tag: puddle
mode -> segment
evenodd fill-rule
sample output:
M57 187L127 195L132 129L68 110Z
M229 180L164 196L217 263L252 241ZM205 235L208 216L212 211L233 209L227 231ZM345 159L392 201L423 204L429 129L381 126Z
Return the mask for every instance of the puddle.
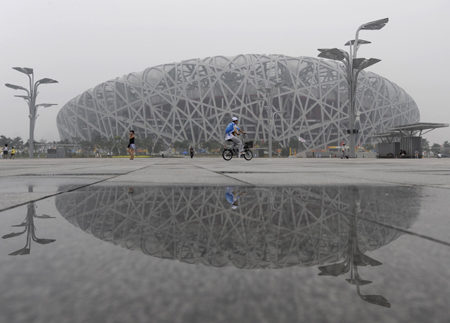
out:
M118 306L122 312L131 306L145 308L160 301L190 304L184 311L206 302L220 315L237 319L225 305L230 296L240 304L267 303L267 309L257 310L269 316L284 307L287 322L295 321L298 309L309 299L314 300L314 306L338 316L340 306L347 309L363 321L380 314L385 322L389 315L377 312L377 308L399 308L399 318L403 318L406 308L421 307L421 319L435 315L446 307L444 295L450 276L437 269L442 267L438 259L445 259L450 253L445 241L431 241L433 237L417 233L417 226L434 220L432 214L423 221L423 209L435 204L438 196L428 189L417 187L344 186L324 187L151 187L135 185L112 186L109 182L80 188L60 181L57 191L67 193L1 213L2 235L0 261L2 265L3 296L18 300L25 293L34 300L44 289L52 295L46 308L67 308L73 294L82 299L87 290L104 306L116 299L124 303ZM95 305L86 303L82 307L99 320ZM407 297L412 285L418 291L417 301ZM425 284L417 283L423 275L434 277ZM23 291L14 277L21 277L27 287ZM126 305L129 298L140 298L135 305ZM424 307L425 302L432 299L444 300ZM4 313L12 312L8 307L0 305ZM24 308L30 308L31 301L24 301ZM83 321L81 314L70 312ZM334 310L330 304L340 304Z
M280 269L295 266L303 267L318 266L320 276L345 276L348 282L359 287L368 283L360 277L357 271L358 266L380 266L381 262L364 254L389 244L404 233L395 228L408 229L420 214L420 188L412 187L401 190L391 187L258 188L239 187L177 188L121 187L93 186L56 197L56 206L61 215L75 226L101 240L154 257L175 260L190 264L218 267L230 266L240 269ZM374 304L390 307L390 303L380 295L372 299L361 299ZM394 213L390 212L393 206L399 209ZM381 205L377 202L381 200L385 202ZM68 187L61 187L66 192Z
M344 256L349 254L348 246L355 243L360 253L378 249L398 238L403 232L396 229L408 229L418 216L420 208L420 188L412 187L401 190L391 187L366 188L350 187L295 188L199 187L156 188L152 187L112 187L96 185L56 197L56 206L60 214L71 223L82 230L100 239L128 249L138 250L147 255L189 263L216 267L231 266L243 269L282 268L293 266L311 266L340 261ZM392 214L392 206L399 210ZM64 192L70 187L61 187Z

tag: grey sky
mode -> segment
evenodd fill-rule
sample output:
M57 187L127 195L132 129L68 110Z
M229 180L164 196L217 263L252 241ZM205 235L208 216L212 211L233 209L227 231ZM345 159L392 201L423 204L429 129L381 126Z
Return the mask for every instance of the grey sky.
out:
M229 0L225 1L205 0L16 0L0 0L0 52L0 99L1 119L0 134L11 137L20 136L27 141L29 129L28 109L25 100L13 97L24 93L4 87L5 82L28 87L28 77L11 69L16 66L34 68L36 80L46 77L58 80L59 84L40 85L37 103L57 103L59 106L39 110L34 139L60 140L56 125L56 114L62 106L77 95L105 81L160 64L219 55L232 56L239 54L281 54L293 56L318 56L317 48L347 48L342 45L355 37L356 29L363 23L387 17L391 20L381 31L362 31L359 37L373 43L361 47L357 56L378 58L383 61L368 69L393 81L414 98L420 110L422 122L437 122L450 123L450 111L448 104L450 88L448 84L450 44L446 36L450 33L450 0L340 0L277 0ZM432 143L442 144L445 140L450 141L450 128L435 130L424 136Z

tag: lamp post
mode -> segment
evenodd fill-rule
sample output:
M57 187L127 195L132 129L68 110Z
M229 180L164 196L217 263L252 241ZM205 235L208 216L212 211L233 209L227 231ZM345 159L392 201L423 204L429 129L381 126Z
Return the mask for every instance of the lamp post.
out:
M40 84L47 84L58 83L58 81L48 78L44 78L34 82L34 76L33 69L31 68L13 67L13 69L18 71L27 75L29 79L29 90L23 87L17 85L6 83L5 86L11 88L15 90L24 90L28 95L18 95L15 97L20 97L27 101L29 108L30 129L29 136L29 157L32 158L34 157L34 135L35 123L38 116L37 111L39 106L46 108L57 104L40 104L36 105L36 98L38 94L37 89Z
M366 23L360 26L356 31L355 40L348 41L344 46L350 46L349 53L336 48L328 49L319 49L320 53L318 57L326 58L340 61L344 63L346 72L346 78L348 85L349 107L349 125L347 131L349 135L349 141L350 157L355 157L355 136L360 131L355 129L356 118L360 116L356 109L356 99L357 79L360 72L364 69L379 62L381 60L373 58L368 59L362 58L357 58L357 51L360 45L371 43L368 41L358 39L360 30L378 30L382 28L387 24L389 20L387 17L376 21Z
M265 93L266 97L263 100L267 102L268 115L269 119L269 133L268 137L269 141L269 158L272 158L272 130L274 118L275 114L283 112L281 111L273 112L272 105L273 98L272 91L274 88L278 88L282 86L285 86L286 84L282 82L278 82L268 87L266 87L258 88L257 91L261 91L261 92Z

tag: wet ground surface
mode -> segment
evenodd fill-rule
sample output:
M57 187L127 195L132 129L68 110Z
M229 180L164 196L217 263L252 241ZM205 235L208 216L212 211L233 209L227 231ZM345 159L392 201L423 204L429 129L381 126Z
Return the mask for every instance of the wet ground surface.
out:
M396 184L397 179L383 175L374 183L329 183L331 167L303 164L309 169L256 165L252 168L215 169L205 174L206 184L170 184L171 176L216 167L203 161L189 164L179 161L167 164L134 164L132 169L116 165L78 165L77 169L57 164L50 167L44 164L30 172L25 164L21 173L3 176L0 192L4 198L1 205L0 221L0 322L339 322L448 322L448 298L450 294L450 228L448 183L441 179L424 185ZM255 185L239 176L268 174L275 171L300 176L317 171L316 180L320 185L296 185L296 179L288 186L272 181L264 185ZM164 183L147 183L129 178L149 176L157 168L169 170ZM422 183L420 168L414 177L414 169L403 169L408 178ZM377 172L372 166L365 166L366 180ZM226 176L212 186L207 177ZM440 165L439 172L446 174L447 166Z

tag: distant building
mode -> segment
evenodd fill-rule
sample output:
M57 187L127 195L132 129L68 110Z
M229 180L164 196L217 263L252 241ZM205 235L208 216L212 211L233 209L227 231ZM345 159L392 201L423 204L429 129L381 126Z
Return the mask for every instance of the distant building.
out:
M266 110L267 102L272 97L274 120L272 130L273 140L280 142L282 146L287 146L291 137L296 139L300 136L306 140L305 147L311 149L339 146L341 142L347 142L348 116L348 94L344 66L339 62L307 57L292 57L281 55L239 55L234 57L214 57L190 60L148 68L141 72L129 74L103 83L77 96L62 107L57 117L57 124L61 139L72 141L76 138L91 140L98 136L111 138L117 135L127 139L129 129L134 129L138 138L150 136L154 139L160 138L167 144L177 141L189 140L194 143L212 141L223 142L224 130L233 115L240 119L239 124L248 133L247 138L258 140L268 140L270 114ZM413 99L399 86L376 74L362 71L359 76L356 103L359 114L356 125L360 132L356 142L362 144L366 143L370 135L384 132L386 128L420 122L419 110Z

